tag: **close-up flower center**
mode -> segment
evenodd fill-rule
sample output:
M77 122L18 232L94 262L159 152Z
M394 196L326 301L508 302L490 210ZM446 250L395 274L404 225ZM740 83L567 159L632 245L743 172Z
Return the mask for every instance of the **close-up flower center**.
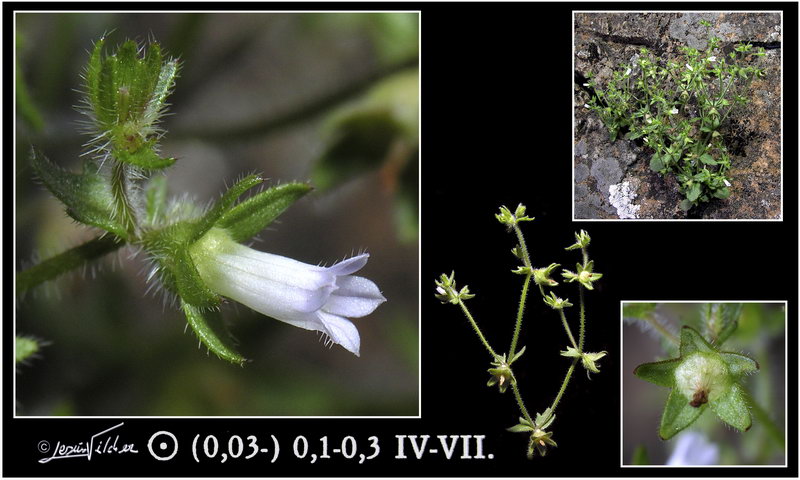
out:
M723 360L717 355L698 352L690 355L675 370L675 380L676 388L683 394L693 407L699 407L708 402L712 402L721 396L726 390L729 385L729 371Z

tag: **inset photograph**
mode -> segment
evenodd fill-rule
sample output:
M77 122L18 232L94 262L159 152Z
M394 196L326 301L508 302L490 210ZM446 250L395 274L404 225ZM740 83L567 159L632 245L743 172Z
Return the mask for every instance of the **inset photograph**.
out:
M16 79L15 156L15 415L27 417L167 416L216 417L417 417L420 413L419 326L419 12L55 13L24 12L15 15Z
M634 13L574 12L574 126L573 147L574 169L574 219L753 220L782 220L782 16L780 12L682 12Z
M662 303L622 302L622 350L621 393L622 443L621 466L786 466L786 302L666 302Z

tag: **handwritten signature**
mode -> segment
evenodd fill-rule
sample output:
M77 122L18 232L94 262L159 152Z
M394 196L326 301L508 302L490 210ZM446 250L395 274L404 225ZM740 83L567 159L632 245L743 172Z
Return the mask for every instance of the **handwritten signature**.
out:
M58 441L50 456L41 458L38 462L43 464L55 459L76 458L85 458L90 461L93 455L113 454L138 453L138 451L133 443L120 443L119 434L111 434L112 431L124 425L124 422L98 433L92 435L88 441L82 441L75 444L69 444ZM43 440L38 443L38 450L42 453L48 453L52 451L48 441Z

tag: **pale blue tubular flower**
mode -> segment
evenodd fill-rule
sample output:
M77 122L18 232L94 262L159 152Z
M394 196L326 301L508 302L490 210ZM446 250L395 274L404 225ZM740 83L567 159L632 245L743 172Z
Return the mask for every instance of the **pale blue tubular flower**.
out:
M719 461L719 449L717 445L711 442L701 433L692 431L688 431L679 435L673 451L668 460L667 465L679 466L700 465L716 465Z
M218 294L239 302L263 314L303 329L318 331L327 336L330 342L338 344L358 356L360 348L360 337L357 328L349 319L363 317L371 313L386 300L375 283L366 278L352 275L366 265L369 255L364 253L327 267L307 264L285 257L255 250L233 241L223 229L213 229L192 247L192 257L202 279L210 289Z

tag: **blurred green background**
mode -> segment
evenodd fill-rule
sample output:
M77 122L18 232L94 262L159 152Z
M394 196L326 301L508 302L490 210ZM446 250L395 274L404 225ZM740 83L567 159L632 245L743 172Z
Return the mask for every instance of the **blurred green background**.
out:
M56 164L78 170L86 136L79 133L80 75L93 41L109 31L110 46L127 39L156 40L183 64L164 124L163 153L180 159L167 173L171 196L188 195L202 205L210 203L231 183L246 173L261 172L272 182L299 180L315 182L317 189L289 209L261 235L253 247L313 264L330 264L366 249L371 255L369 263L360 273L376 282L388 301L368 317L355 320L362 338L360 359L339 347L326 348L318 335L262 316L241 305L229 304L222 309L242 354L253 361L242 368L209 356L186 326L185 317L145 283L149 267L146 255L131 248L28 293L16 302L16 332L40 340L40 351L16 367L16 414L21 415L379 415L418 415L419 382L418 113L418 13L257 13L236 14L18 13L16 17L16 271L91 238L94 232L69 220L60 204L33 180L26 158L32 144Z
M726 425L709 410L685 430L702 432L710 443L718 447L720 465L780 465L785 463L786 373L786 357L785 344L786 314L784 303L745 303L737 329L724 344L722 350L742 353L751 356L760 364L759 372L739 380L759 406L751 406L752 426L747 432L741 433ZM648 465L665 465L680 435L663 442L658 435L660 420L669 392L667 388L657 386L635 377L632 372L639 364L678 357L676 349L642 321L626 317L623 329L622 393L623 399L622 422L623 448L622 464L635 464L634 453L637 448L645 448ZM701 309L706 303L659 303L648 316L674 334L684 325L689 325L701 331ZM769 423L755 411L759 407L768 418Z

